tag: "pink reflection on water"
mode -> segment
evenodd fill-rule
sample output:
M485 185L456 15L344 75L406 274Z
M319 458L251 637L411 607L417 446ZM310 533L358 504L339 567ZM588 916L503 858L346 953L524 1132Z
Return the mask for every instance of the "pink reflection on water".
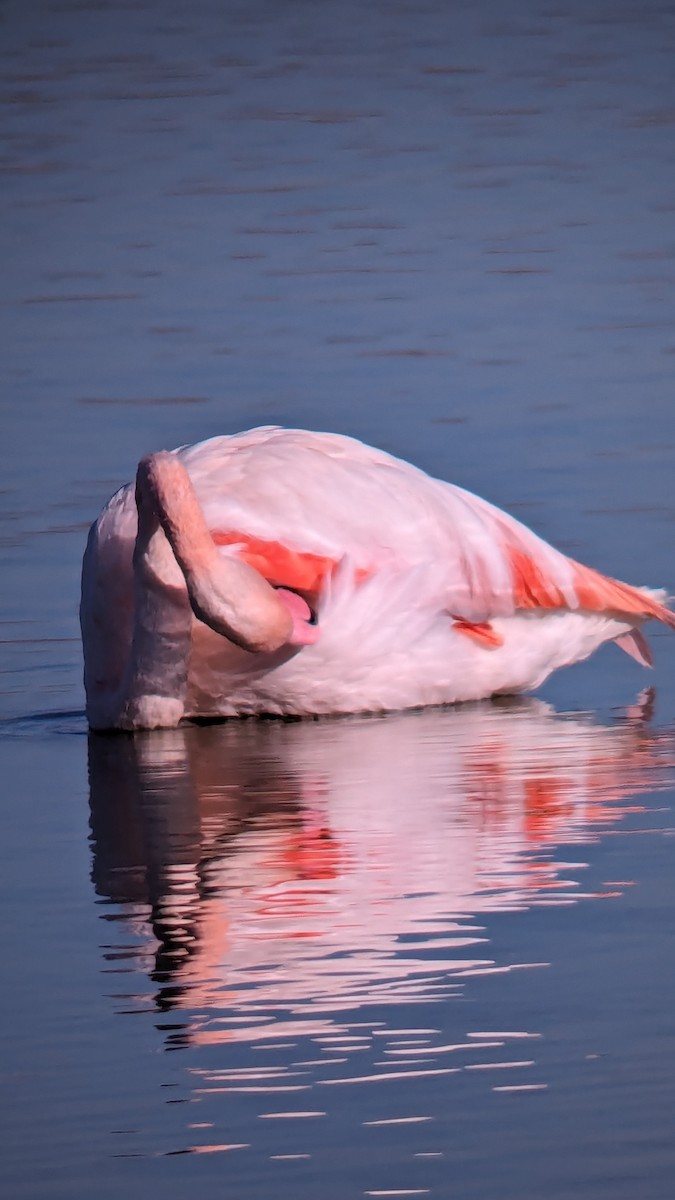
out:
M194 1044L277 1043L279 1038L316 1038L348 1055L369 1046L376 1023L367 1022L364 1034L350 1018L360 1007L429 1004L457 990L471 974L509 971L538 964L493 962L480 919L482 915L617 893L615 884L598 893L580 892L576 877L585 865L556 859L556 846L588 844L627 811L626 799L656 785L655 768L665 764L664 747L643 728L639 708L626 720L608 728L583 717L557 717L538 701L511 707L479 706L420 714L314 723L241 723L205 728L191 727L129 739L91 738L90 773L97 891L117 902L137 943L105 948L110 963L131 958L130 972L144 966L158 987L158 1009L183 1009L190 1018L179 1038ZM416 1046L388 1054L442 1054L452 1047Z

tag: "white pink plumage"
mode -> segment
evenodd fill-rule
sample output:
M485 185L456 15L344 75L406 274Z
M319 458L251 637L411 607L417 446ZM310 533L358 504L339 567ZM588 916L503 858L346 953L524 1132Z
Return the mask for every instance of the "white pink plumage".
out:
M661 593L620 584L574 562L499 509L458 487L434 479L402 461L346 437L268 427L154 456L140 463L136 490L129 484L113 497L92 529L84 561L81 609L88 719L95 728L173 726L185 718L264 714L308 715L385 710L464 701L536 688L553 670L588 657L602 642L613 639L644 663L650 658L640 626L653 617L675 628L675 617L661 602Z

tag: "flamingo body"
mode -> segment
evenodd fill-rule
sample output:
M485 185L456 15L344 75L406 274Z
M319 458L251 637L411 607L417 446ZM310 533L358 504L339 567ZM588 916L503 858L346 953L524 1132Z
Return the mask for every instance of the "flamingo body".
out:
M651 616L675 627L675 617L661 602L660 593L618 583L574 562L497 508L458 487L433 479L409 464L346 437L269 427L211 440L143 461L136 482L117 491L92 528L84 561L81 608L88 718L93 728L174 726L183 718L265 714L309 715L386 710L457 702L534 689L554 670L586 658L603 642L613 639L644 663L650 656L639 627Z

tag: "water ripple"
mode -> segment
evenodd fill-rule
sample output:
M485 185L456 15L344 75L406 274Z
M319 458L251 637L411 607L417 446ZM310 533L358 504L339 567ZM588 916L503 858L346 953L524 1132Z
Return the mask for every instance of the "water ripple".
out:
M608 883L596 890L578 887L586 863L559 848L586 846L639 808L639 792L669 778L671 739L647 731L639 704L614 726L597 725L589 717L558 717L539 701L389 717L291 724L268 722L196 727L130 738L89 737L93 876L106 923L112 918L128 932L103 946L106 970L131 974L136 983L117 995L118 1011L165 1014L159 1025L167 1050L192 1051L185 1065L186 1098L212 1106L244 1101L261 1120L285 1122L326 1115L330 1109L312 1105L311 1096L364 1088L377 1097L402 1088L419 1102L436 1079L456 1088L475 1076L496 1096L546 1090L537 1066L538 1029L461 1029L461 1009L449 1041L447 1011L440 1026L408 1021L415 1006L447 1006L473 979L545 968L546 962L503 961L490 953L490 920L500 914L616 896L630 881ZM374 1114L367 1126L432 1119L424 1115ZM298 1146L270 1157L294 1160L305 1152ZM507 1072L513 1082L492 1080ZM512 1053L520 1042L529 1053Z

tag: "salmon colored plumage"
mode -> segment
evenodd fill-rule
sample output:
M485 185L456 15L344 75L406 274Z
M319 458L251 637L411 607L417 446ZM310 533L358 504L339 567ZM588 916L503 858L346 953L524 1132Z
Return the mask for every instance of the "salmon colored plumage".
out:
M434 479L402 461L346 437L268 427L150 456L139 463L135 488L128 484L111 499L90 533L83 569L81 616L88 718L93 728L175 727L183 718L265 714L310 715L395 709L470 700L535 688L555 669L586 658L602 643L611 639L645 665L652 660L640 626L652 617L675 628L675 617L657 592L620 583L566 557L507 514L462 489Z
M238 557L256 570L273 586L283 586L301 592L319 593L324 584L332 577L339 565L340 560L316 554L294 550L280 542L254 537L240 531L212 530L211 535L215 544L221 546L239 546Z

